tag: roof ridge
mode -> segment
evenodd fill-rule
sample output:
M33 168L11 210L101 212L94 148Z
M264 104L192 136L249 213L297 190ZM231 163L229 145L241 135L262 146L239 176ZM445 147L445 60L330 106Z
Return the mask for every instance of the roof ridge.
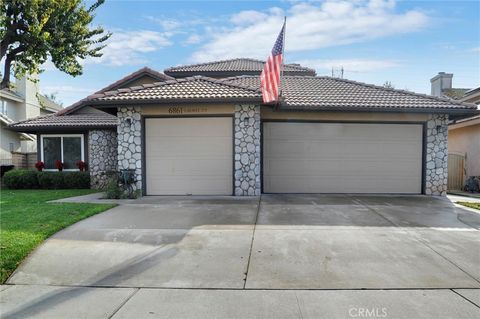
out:
M184 67L192 67L208 65L219 63L235 61L242 60L248 60L255 61L259 62L261 60L256 60L252 58L231 58L233 59L228 59L218 60L207 62L198 63L190 64L185 64L174 66L164 69L164 73L166 71L170 71L176 69Z
M167 68L163 70L166 72L175 71L176 69L180 69L188 67L194 67L210 65L220 63L231 62L236 61L247 60L264 64L267 61L258 59L246 57L244 58L237 58L218 60L206 62L191 64L184 64ZM298 70L309 71L315 71L314 69L307 67L305 67L301 65L296 63L292 64L293 63L288 63L284 65L287 66L294 68Z

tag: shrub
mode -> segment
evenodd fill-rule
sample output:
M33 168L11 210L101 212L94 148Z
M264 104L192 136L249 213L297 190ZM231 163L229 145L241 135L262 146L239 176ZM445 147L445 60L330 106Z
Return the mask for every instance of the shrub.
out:
M59 172L39 172L37 176L38 176L38 180L40 188L45 189L58 189L65 188L64 183L64 178L63 173Z
M116 175L110 174L108 177L108 182L105 189L105 198L108 199L119 199L124 197L123 190L119 185L118 180L118 176Z
M77 189L90 188L90 176L89 172L81 171L77 171L79 172L64 172L64 187L67 188Z
M39 172L32 170L13 170L6 173L3 180L7 187L13 189L30 189L34 188L49 189L69 189L90 188L90 177L89 172L82 172L78 171L72 172L45 171Z
M13 170L6 172L3 178L3 182L8 188L17 189L27 189L38 188L39 186L37 175L37 172L34 170L18 169L20 170Z

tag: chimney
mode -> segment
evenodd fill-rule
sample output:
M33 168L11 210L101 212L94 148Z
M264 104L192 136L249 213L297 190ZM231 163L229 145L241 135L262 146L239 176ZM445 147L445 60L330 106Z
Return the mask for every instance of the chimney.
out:
M451 89L452 87L452 82L453 74L450 73L440 72L430 80L431 84L431 95L438 97L440 97L443 95L443 91L447 89Z

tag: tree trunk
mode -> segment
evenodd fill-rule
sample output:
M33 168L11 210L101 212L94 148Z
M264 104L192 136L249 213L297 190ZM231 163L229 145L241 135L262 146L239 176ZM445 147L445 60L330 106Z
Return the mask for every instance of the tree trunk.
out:
M7 55L5 61L4 72L2 81L0 84L0 89L8 88L10 83L11 65L12 60L10 55Z

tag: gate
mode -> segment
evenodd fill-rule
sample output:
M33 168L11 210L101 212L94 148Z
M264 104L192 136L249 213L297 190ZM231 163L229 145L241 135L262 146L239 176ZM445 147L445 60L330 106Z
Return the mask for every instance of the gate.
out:
M465 167L465 155L456 153L449 153L448 156L448 185L447 183L448 190L462 190L464 185Z

